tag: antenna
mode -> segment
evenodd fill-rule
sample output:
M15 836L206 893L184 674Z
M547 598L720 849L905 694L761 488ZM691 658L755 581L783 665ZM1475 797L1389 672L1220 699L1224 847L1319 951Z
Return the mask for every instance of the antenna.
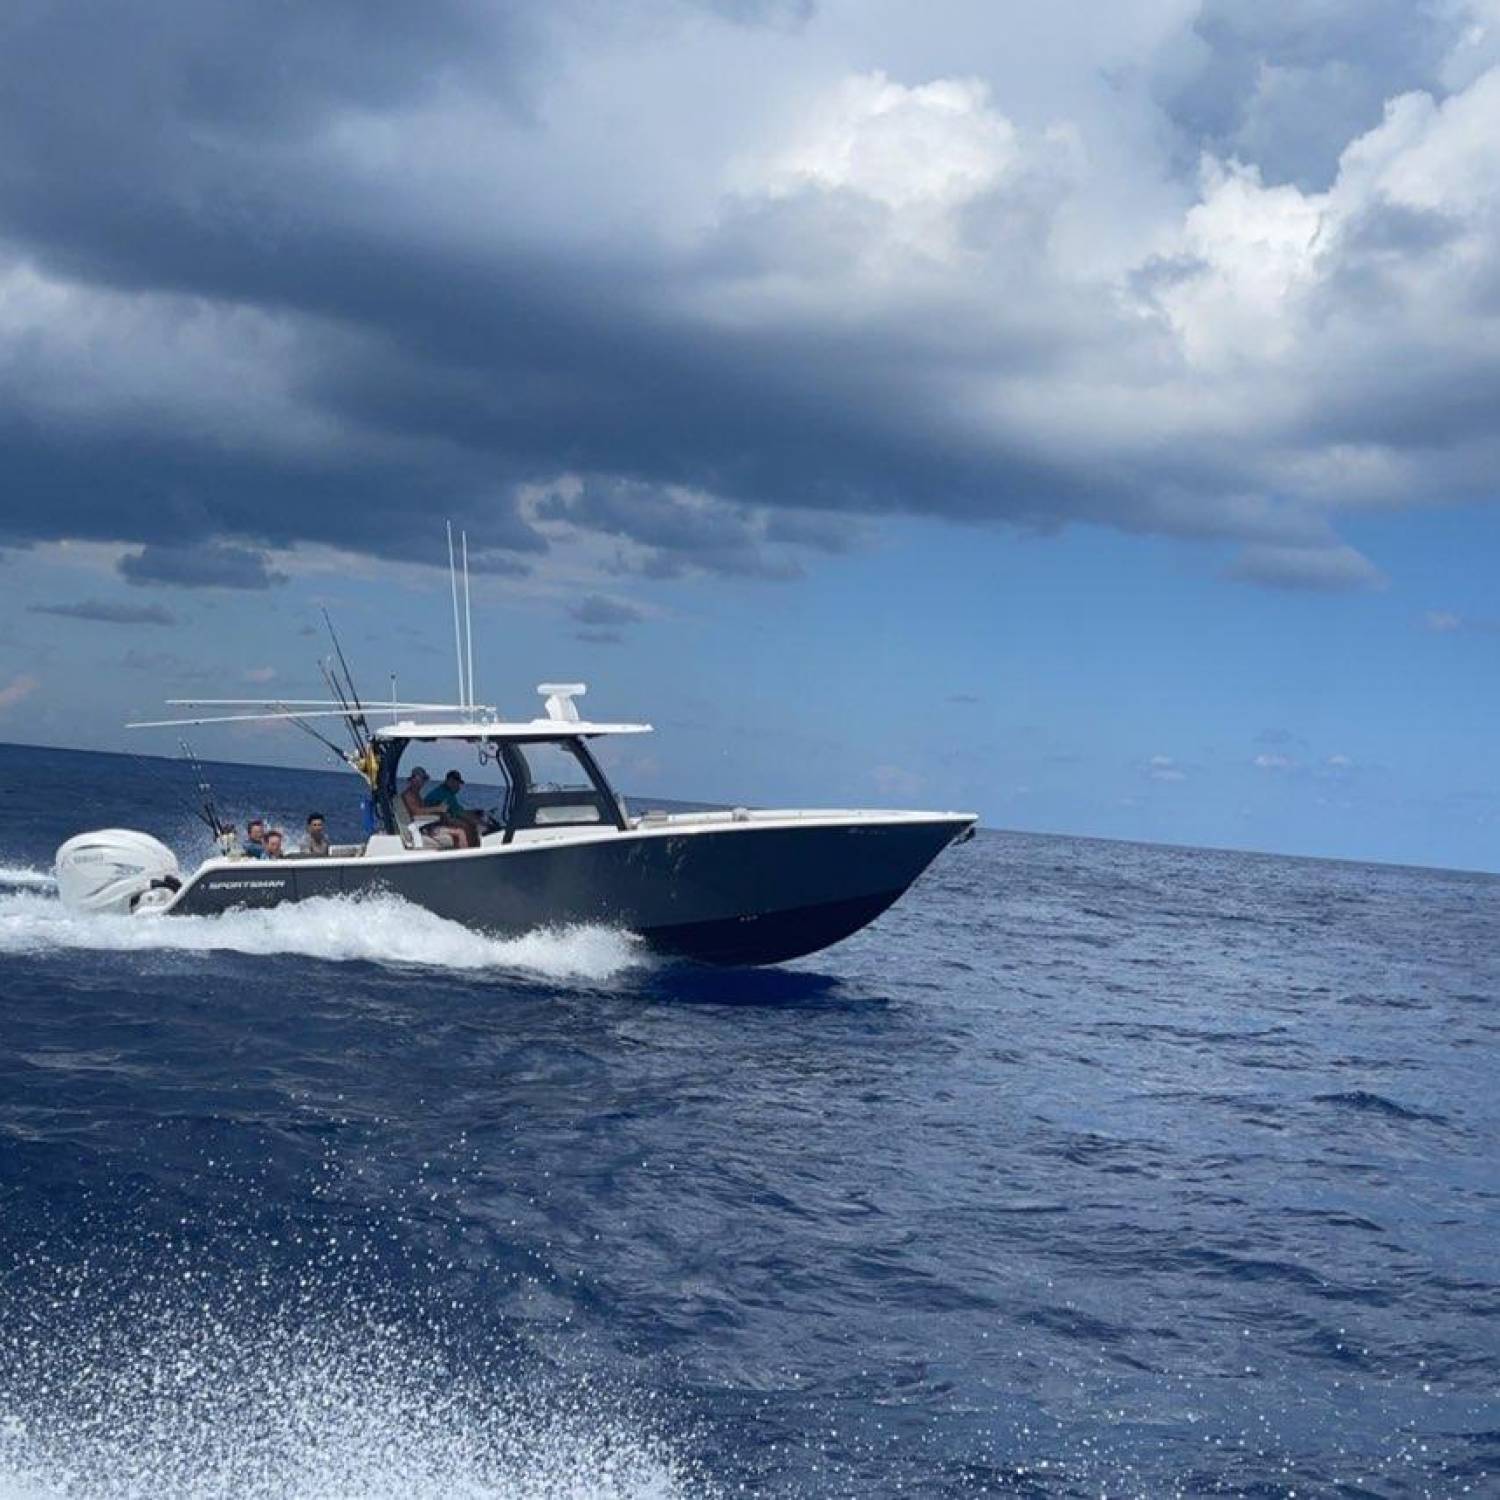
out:
M458 697L460 705L467 704L462 643L459 619L457 581L451 520L446 523L454 622L455 644L459 690Z
M467 536L466 530L461 534L464 589L465 634L467 653L468 701L471 719L474 711L474 686L473 655L469 573L467 554Z

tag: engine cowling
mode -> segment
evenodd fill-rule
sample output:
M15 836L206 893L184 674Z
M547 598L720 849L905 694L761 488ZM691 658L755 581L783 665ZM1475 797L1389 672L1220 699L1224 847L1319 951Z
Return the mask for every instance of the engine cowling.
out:
M147 894L154 891L175 892L182 884L177 857L164 844L147 834L131 830L107 829L76 835L58 848L55 858L55 873L60 899L69 909L89 913L127 913L135 911Z

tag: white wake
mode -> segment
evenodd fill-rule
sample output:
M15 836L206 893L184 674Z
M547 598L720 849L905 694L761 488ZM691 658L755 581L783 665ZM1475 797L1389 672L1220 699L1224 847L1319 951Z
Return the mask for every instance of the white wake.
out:
M0 956L66 951L215 953L224 951L263 956L291 956L331 962L361 962L474 972L522 971L548 978L601 982L646 959L641 943L628 933L593 925L542 929L509 940L487 936L388 895L316 898L271 909L232 911L219 916L134 916L75 914L45 892L52 882L39 872L13 869L0 874Z

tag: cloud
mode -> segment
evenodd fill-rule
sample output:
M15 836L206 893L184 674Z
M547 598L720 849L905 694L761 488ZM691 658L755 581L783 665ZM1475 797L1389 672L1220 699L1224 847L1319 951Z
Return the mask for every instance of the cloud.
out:
M76 603L58 604L35 604L27 607L30 613L45 614L80 620L121 625L171 625L176 623L175 616L163 606L120 604L90 600Z
M39 679L29 674L21 674L12 678L10 682L0 689L0 712L7 710L29 697L40 685Z
M791 579L892 514L1046 531L1077 522L1244 545L1231 576L1277 588L1376 587L1380 570L1337 537L1342 517L1375 508L1488 500L1499 456L1500 357L1493 334L1500 270L1500 43L1488 1L1327 0L1294 16L1245 0L1171 6L1124 0L1080 29L1063 11L1015 24L978 0L936 0L936 12L745 3L513 7L336 0L288 19L267 0L227 8L164 0L143 20L101 10L81 29L60 8L12 7L0 18L0 153L50 168L0 177L0 429L9 495L0 544L71 536L135 545L120 570L133 583L264 589L278 580L266 558L309 542L409 560L442 516L468 527L477 567L525 572L563 543L603 541L621 574Z
M1186 770L1179 765L1173 757L1162 754L1157 754L1150 757L1143 768L1148 778L1156 782L1172 784L1184 782L1188 779Z
M1263 752L1255 755L1253 765L1259 769L1269 771L1288 771L1294 769L1297 763L1289 756L1274 752Z
M676 577L686 568L730 576L784 579L800 576L801 564L769 542L781 541L825 551L838 550L832 542L838 523L800 517L780 522L760 508L732 504L702 491L676 486L655 486L615 479L566 477L537 495L531 511L539 525L562 525L576 532L593 532L620 539L627 547L616 554L616 570L648 577Z
M1423 628L1432 633L1447 634L1461 631L1487 633L1500 632L1500 619L1462 615L1449 611L1429 611L1422 619Z
M1347 142L1379 125L1386 99L1416 89L1441 89L1445 60L1462 41L1468 20L1462 6L1414 6L1407 0L1320 0L1316 6L1284 9L1254 0L1203 0L1187 29L1173 37L1155 62L1152 90L1180 134L1181 150L1195 154L1207 146L1222 156L1257 162L1271 178L1309 190L1327 186Z
M768 542L789 544L831 554L843 554L853 551L865 541L869 528L856 518L811 512L775 511L765 517L764 536Z
M264 554L247 548L217 543L182 546L154 543L121 558L117 570L128 582L138 585L163 585L187 588L216 588L262 590L286 581L286 574L269 570Z
M568 606L568 613L574 620L583 625L612 627L640 622L646 618L646 612L636 605L626 600L597 594L591 594Z
M1337 592L1383 588L1387 581L1381 570L1362 554L1347 545L1305 547L1256 545L1244 548L1226 570L1228 577L1266 587Z

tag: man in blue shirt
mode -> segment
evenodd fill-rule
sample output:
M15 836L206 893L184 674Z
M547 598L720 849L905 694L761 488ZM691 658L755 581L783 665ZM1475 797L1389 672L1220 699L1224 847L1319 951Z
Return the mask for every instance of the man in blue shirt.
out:
M441 826L455 829L461 834L467 847L478 847L480 840L474 814L463 808L459 800L459 792L465 782L457 769L448 771L442 782L425 791L422 798L423 805L430 808L442 808Z
M266 858L266 851L264 842L265 828L263 819L253 818L247 824L246 836L243 848L246 856L253 858Z

